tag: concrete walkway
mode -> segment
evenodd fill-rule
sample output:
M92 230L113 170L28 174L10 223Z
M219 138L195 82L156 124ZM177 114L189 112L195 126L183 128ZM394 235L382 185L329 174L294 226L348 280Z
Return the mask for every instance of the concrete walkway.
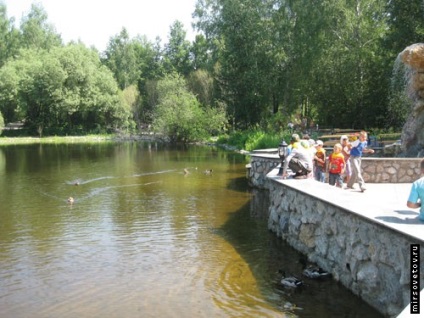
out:
M418 219L419 209L411 209L406 206L411 184L392 184L386 183L370 184L366 184L366 191L362 193L359 189L359 185L355 184L356 189L342 189L331 186L327 183L321 183L311 179L303 179L299 180L293 179L281 179L277 174L279 169L273 169L267 176L279 182L287 184L300 191L321 199L369 219L374 222L381 223L394 230L401 232L421 241L424 246L424 223Z

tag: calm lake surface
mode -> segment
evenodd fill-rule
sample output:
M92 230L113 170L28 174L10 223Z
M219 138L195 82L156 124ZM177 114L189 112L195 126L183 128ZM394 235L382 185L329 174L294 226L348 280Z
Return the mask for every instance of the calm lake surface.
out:
M301 289L294 290L279 286L278 268L297 275L301 273L300 255L267 230L268 193L252 190L247 186L245 166L249 158L210 147L171 148L153 143L128 142L123 143L11 146L0 147L0 318L38 317L307 317L381 317L378 313L333 280L320 282L304 280L309 284ZM206 169L213 169L212 175L203 174ZM68 197L74 197L74 204L67 203ZM184 168L188 168L189 174L184 174Z

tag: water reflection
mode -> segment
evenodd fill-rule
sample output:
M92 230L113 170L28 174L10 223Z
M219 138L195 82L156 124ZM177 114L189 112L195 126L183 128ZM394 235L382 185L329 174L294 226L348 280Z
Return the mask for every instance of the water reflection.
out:
M293 273L300 269L297 253L267 231L267 194L248 189L244 178L246 160L243 156L207 147L169 148L156 144L125 143L90 145L43 145L0 148L5 162L5 169L0 179L0 317L7 317L221 317L281 317L284 313L302 317L333 317L348 313L350 317L377 317L376 313L332 281L300 291L280 289L276 272L282 266ZM66 202L71 195L76 201L71 205ZM213 169L213 175L204 175L206 169ZM189 168L190 174L184 174L184 168Z

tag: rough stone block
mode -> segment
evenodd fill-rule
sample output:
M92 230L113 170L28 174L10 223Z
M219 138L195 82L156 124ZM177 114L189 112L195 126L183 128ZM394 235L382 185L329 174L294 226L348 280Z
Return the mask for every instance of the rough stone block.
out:
M310 248L315 247L315 243L314 232L315 226L312 224L302 224L300 227L299 240L306 246Z

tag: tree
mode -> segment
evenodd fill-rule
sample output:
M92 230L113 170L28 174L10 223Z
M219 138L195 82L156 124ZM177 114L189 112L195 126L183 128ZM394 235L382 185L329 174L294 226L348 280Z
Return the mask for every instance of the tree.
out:
M198 0L194 14L196 27L204 34L208 54L215 63L209 70L213 76L223 100L228 104L228 112L237 127L246 128L279 111L286 117L293 115L319 121L320 125L362 128L387 125L388 104L387 97L393 62L396 56L406 45L396 49L394 55L392 46L383 47L384 40L394 37L393 46L401 40L420 42L423 34L422 1L346 0L319 1L297 0L284 1L278 0Z
M3 115L6 123L12 122L24 119L24 115L21 111L20 103L18 99L18 93L19 91L22 68L18 68L14 63L8 63L0 68L0 111Z
M154 130L166 136L172 141L176 141L189 142L203 139L213 132L221 131L224 126L225 120L225 116L223 112L217 109L208 108L204 111L194 95L187 90L184 79L176 73L166 75L164 79L159 81L157 90L158 94L158 104L155 110L153 125Z
M385 47L390 48L389 52L395 54L392 59L405 48L413 43L422 42L424 37L424 4L422 0L399 0L393 1L386 1L387 20L388 28L384 41Z
M405 71L404 66L399 60L398 55L407 47L415 43L422 42L424 37L424 4L422 0L412 0L408 1L402 0L396 1L388 1L386 6L388 27L386 36L382 40L382 52L385 58L384 62L386 71L385 76L390 79L390 90L388 96L388 111L386 112L386 121L385 126L389 128L401 129L406 121L411 109L412 102L408 97L405 91L406 84L405 81Z
M211 70L211 69L213 65L213 61L210 55L208 44L204 36L202 35L196 35L195 41L193 43L191 47L191 55L192 59L193 69L197 70L201 69L206 70Z
M25 118L25 124L40 135L44 132L69 132L79 128L92 131L102 131L113 128L127 128L132 126L131 117L131 108L120 102L118 86L111 72L105 66L101 65L97 52L82 45L71 44L64 47L57 47L49 51L39 50L23 50L19 58L10 61L0 69L0 79L5 80L0 82L0 110L5 114L7 122L13 119L21 120Z
M21 47L32 49L43 49L48 50L56 46L62 45L62 41L60 35L56 33L54 26L47 22L48 16L46 12L43 7L39 4L32 4L30 11L28 15L24 16L21 22L20 28L21 32Z
M57 49L51 54L59 61L62 68L66 74L66 79L61 88L62 101L58 103L67 114L67 121L70 128L80 124L86 129L95 130L118 129L116 128L126 129L132 126L131 113L131 108L126 105L121 103L119 96L119 89L111 71L105 66L101 64L98 54L92 49L87 49L84 45L78 44L72 44L61 49Z
M191 47L190 42L186 40L186 32L182 23L176 20L170 27L169 40L165 46L164 53L164 62L165 68L167 72L171 72L175 71L186 76L189 74L192 69L190 58L190 53Z
M200 103L205 106L212 106L214 102L213 98L214 88L214 82L213 78L210 73L205 70L201 69L195 71L190 74L187 80L187 84L190 90L197 98Z
M125 28L123 28L118 36L112 37L109 41L108 47L104 53L105 57L103 60L104 64L113 72L119 86L122 90L137 83L140 75L140 70L138 63L139 56L137 56L137 43L129 38L129 34Z
M137 119L139 120L139 124L143 123L143 125L151 123L153 110L157 103L156 92L156 81L164 76L164 70L160 38L157 37L155 43L151 43L145 36L142 37L138 36L135 41L135 49L137 53L138 60L138 66L140 73L137 84L140 95L141 102L137 115Z
M380 97L387 95L388 81L384 76L381 51L379 47L386 28L384 6L384 0L377 1L371 0L356 0L351 2L339 1L325 3L324 9L326 13L326 26L322 31L327 41L316 61L317 65L313 65L311 76L312 92L312 100L317 106L320 120L332 126L350 127L355 129L379 126L384 119L384 110L387 105L386 99Z
M122 96L122 100L121 104L126 105L126 108L131 110L133 118L137 124L137 125L140 130L143 125L142 109L141 104L141 99L137 86L133 85L132 85L123 90L123 91L121 95Z
M19 36L20 36L19 32L13 25L14 19L8 19L6 12L6 6L0 2L0 67L10 58L14 57L18 53L19 47Z
M197 3L195 14L196 26L202 30L205 36L210 52L210 60L215 61L214 68L214 76L223 101L228 105L228 114L232 119L234 126L245 128L259 123L264 115L277 112L280 104L281 91L282 61L284 50L276 40L276 21L272 16L277 5L275 1L250 0L246 1L236 0L204 0Z

